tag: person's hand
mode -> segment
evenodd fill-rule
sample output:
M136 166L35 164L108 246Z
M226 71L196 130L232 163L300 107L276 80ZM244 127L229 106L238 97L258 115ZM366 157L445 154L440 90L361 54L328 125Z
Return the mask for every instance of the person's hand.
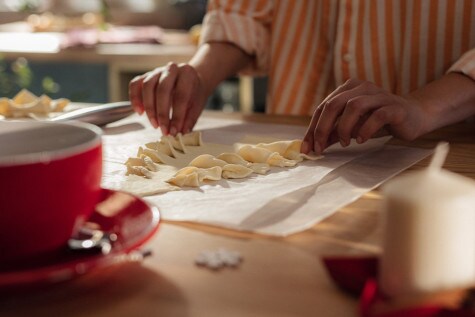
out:
M166 66L157 68L140 76L135 77L129 84L129 97L133 108L138 114L146 113L152 125L156 128L160 127L164 135L170 134L175 136L177 132L189 133L195 124L205 105L206 99L201 78L197 71L191 66L187 64L182 64L170 63Z
M304 138L301 149L302 153L308 153L313 150L317 154L321 154L323 150L333 143L339 142L345 147L349 145L352 138L356 139L357 143L364 143L370 138L389 134L405 140L412 140L419 136L424 128L422 124L426 121L418 100L409 96L405 97L392 94L370 82L350 79L327 97L316 109Z

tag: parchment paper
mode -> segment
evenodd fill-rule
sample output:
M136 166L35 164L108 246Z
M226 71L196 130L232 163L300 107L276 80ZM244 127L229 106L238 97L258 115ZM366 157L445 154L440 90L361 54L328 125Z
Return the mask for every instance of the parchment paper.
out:
M346 148L336 145L326 150L324 158L316 161L306 161L293 168L276 168L266 175L255 175L248 179L236 180L223 180L195 189L187 189L144 198L159 208L163 219L174 221L191 221L240 230L279 236L284 236L304 230L332 214L345 205L350 203L389 178L431 154L432 150L384 145L389 138L371 139L363 145L353 144ZM138 146L160 139L160 132L151 128L144 118L133 116L104 129L104 167L103 186L107 188L118 189L125 176L125 167L123 163L131 156L135 156ZM305 128L295 126L249 123L233 120L201 118L195 129L203 131L203 138L205 142L232 144L249 135L285 139L296 139L304 137Z

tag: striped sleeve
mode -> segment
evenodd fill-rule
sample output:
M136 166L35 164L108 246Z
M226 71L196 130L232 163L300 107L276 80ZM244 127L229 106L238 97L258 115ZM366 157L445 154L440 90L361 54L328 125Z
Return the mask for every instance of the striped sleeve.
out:
M449 72L460 72L470 77L474 80L475 80L475 49L472 49L467 52L458 60L452 66L449 70Z
M270 53L270 29L272 14L272 0L210 0L208 6L208 11L203 22L203 29L200 43L221 42L228 42L237 46L250 55L255 56L254 63L241 72L246 74L259 75L264 74L268 72Z

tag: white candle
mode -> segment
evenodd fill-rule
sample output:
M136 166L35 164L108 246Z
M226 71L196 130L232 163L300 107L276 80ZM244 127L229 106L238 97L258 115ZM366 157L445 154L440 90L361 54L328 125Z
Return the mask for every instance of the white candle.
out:
M379 281L383 293L389 296L394 296L437 291L467 286L475 283L475 181L451 172L432 167L426 170L397 178L384 186L385 233L383 240L383 254L381 258Z

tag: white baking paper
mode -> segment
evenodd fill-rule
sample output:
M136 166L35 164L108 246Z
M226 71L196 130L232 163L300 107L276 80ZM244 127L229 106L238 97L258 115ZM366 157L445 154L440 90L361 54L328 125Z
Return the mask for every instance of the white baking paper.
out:
M148 197L144 199L160 208L162 220L195 222L245 231L249 231L278 236L285 236L307 229L363 195L397 173L412 165L430 154L433 150L384 145L389 138L371 139L363 145L351 144L347 149L335 144L325 152L324 158L316 161L305 161L292 168L274 168L266 175L254 175L248 179L234 180L223 180L202 186L197 189L187 189ZM123 164L129 156L134 156L139 146L159 139L161 135L159 131L153 130L144 118L134 116L104 129L104 164L103 187L117 189L125 178L125 168ZM243 122L236 120L227 120L202 117L195 128L203 132L203 141L213 143L232 144L250 135L283 139L295 139L302 138L305 131L304 127Z

